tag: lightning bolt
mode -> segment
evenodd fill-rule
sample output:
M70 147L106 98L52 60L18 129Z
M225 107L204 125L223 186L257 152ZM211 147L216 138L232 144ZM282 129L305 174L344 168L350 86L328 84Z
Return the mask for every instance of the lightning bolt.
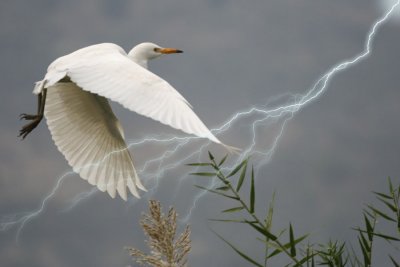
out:
M283 95L274 100L286 98L286 103L282 105L273 107L268 103L264 105L256 106L237 112L219 127L211 130L216 136L232 129L234 124L244 124L244 118L250 118L249 129L251 129L251 141L243 150L240 156L230 165L231 167L250 155L258 157L257 167L268 164L278 146L287 124L301 109L319 98L327 89L330 81L339 73L358 63L370 55L375 35L379 28L390 18L394 11L400 4L400 0L397 0L386 12L381 18L374 22L368 33L363 51L351 58L337 64L330 69L316 80L312 87L307 90L304 95ZM148 198L157 191L160 179L167 171L174 170L196 157L199 162L201 156L210 143L205 143L195 150L186 148L199 139L198 137L172 137L162 138L154 136L135 141L129 140L128 145L129 149L133 147L137 148L146 144L155 144L169 147L161 155L145 162L139 172L142 178L152 184L145 186L149 189ZM16 237L17 242L22 230L27 223L44 212L47 202L55 196L64 179L75 173L71 171L59 177L56 184L49 194L43 199L40 206L34 211L3 217L0 222L0 231L5 231L14 226L18 226ZM69 211L84 200L94 195L97 190L93 189L87 192L83 192L73 199L64 211ZM182 221L188 222L199 200L206 195L206 191L200 191L193 199L192 204ZM259 140L258 133L267 128L276 133L270 140ZM188 175L182 175L179 179L178 190ZM128 204L133 205L138 201L131 197ZM210 188L218 182L211 179ZM119 152L115 151L110 154Z
M19 237L24 227L29 221L38 216L44 211L47 203L54 196L61 185L61 184L66 177L72 174L75 174L72 172L68 172L59 177L59 178L56 184L51 191L42 201L40 207L36 210L22 214L22 216L8 216L4 218L2 218L0 225L0 230L3 231L7 230L13 226L16 225L18 226L16 237L16 242L18 245L19 239ZM15 217L19 217L20 218L15 218Z

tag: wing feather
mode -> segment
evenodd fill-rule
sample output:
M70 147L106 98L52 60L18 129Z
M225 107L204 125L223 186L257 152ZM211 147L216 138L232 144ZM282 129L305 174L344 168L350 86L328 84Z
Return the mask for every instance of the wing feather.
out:
M45 111L45 115L53 140L60 151L66 158L68 162L79 175L91 184L96 185L102 191L107 191L113 199L117 192L125 201L127 198L127 186L132 194L139 198L137 187L144 190L142 185L133 166L132 159L124 140L122 130L106 99L98 95L83 90L73 83L57 83L48 87Z
M207 138L217 143L221 143L210 131L193 111L187 100L167 82L158 76L132 61L119 46L111 44L100 44L82 49L58 59L50 65L45 80L54 81L56 77L60 77L62 73L67 76L83 90L108 98L121 104L128 109L190 134Z

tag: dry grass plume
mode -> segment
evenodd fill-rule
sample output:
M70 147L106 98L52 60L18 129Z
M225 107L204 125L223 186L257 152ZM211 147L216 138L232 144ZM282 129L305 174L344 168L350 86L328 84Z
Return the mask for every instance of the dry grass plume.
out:
M190 230L188 225L178 238L175 238L177 225L176 221L177 217L177 213L173 207L171 207L166 215L162 213L160 202L153 200L149 200L149 212L143 216L140 222L144 232L146 234L147 238L146 242L150 250L149 255L137 249L130 247L127 248L134 260L138 263L144 266L165 267L187 267L187 256L191 248L190 237Z

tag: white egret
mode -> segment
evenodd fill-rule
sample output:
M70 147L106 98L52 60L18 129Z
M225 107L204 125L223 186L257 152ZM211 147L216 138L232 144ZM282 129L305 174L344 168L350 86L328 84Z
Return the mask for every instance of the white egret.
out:
M36 83L33 93L38 95L38 111L36 115L21 114L21 119L32 120L20 130L20 136L24 139L40 122L44 114L53 139L58 149L65 157L75 172L92 185L96 185L103 192L107 190L108 194L114 198L117 191L123 200L127 199L127 187L134 196L139 197L137 188L146 191L137 174L125 142L123 129L111 108L107 99L118 102L128 109L190 134L205 138L231 149L216 138L192 110L187 100L167 82L147 69L147 62L164 54L183 53L180 49L164 48L152 43L142 43L134 47L128 54L120 46L109 43L104 43L83 48L57 59L49 65L44 79Z

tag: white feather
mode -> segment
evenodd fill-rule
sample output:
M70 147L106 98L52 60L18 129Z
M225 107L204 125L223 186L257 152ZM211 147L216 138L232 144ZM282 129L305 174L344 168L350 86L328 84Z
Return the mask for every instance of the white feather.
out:
M54 77L58 78L63 75L67 76L83 90L99 95L120 103L126 108L145 116L149 117L162 123L183 131L189 134L207 138L216 143L221 143L210 131L193 111L187 100L167 82L158 76L131 60L123 50L122 48L114 44L105 43L87 47L60 58L53 62L49 67L45 79L50 86L54 81Z
M140 182L133 165L131 157L124 140L122 132L117 119L113 113L106 99L100 96L84 91L73 83L56 83L48 88L45 111L48 126L55 144L73 168L83 179L88 180L89 184L97 185L101 191L107 190L110 196L115 197L117 191L123 200L127 199L126 187L128 185L132 194L139 198L137 187L144 190L143 186Z
M133 165L131 156L124 141L124 135L121 125L113 113L107 99L118 102L128 109L190 134L207 138L232 150L232 148L221 143L210 131L193 111L187 100L167 82L147 69L147 60L158 57L154 44L148 43L139 44L128 54L120 47L114 44L104 43L83 48L65 56L56 59L49 67L44 79L36 83L33 93L38 95L47 88L47 96L45 110L45 115L53 139L57 147L77 173L91 184L96 185L102 192L107 191L113 199L117 192L123 199L127 199L127 187L134 196L139 197L137 188L145 191Z

